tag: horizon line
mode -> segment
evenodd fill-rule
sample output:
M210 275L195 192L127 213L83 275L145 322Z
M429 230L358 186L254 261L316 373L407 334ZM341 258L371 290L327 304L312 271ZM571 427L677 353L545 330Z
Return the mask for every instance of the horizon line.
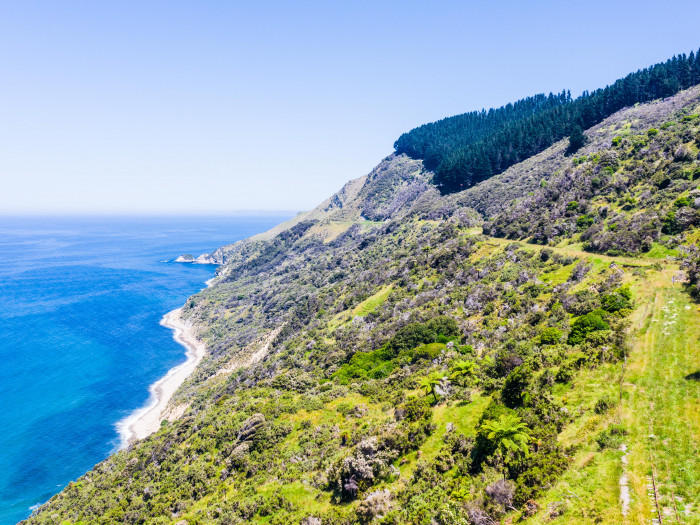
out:
M40 212L0 212L0 218L9 218L74 217L136 217L220 217L274 215L290 215L294 216L308 210L230 210L232 211L194 212L145 212L141 211L137 212Z

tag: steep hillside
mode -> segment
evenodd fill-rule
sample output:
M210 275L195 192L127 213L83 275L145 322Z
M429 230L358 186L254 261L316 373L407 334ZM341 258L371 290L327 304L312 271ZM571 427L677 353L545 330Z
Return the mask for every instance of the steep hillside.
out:
M486 226L485 231L494 235L518 239L529 239L537 243L580 242L587 250L615 254L635 254L651 251L656 244L672 249L680 244L699 222L700 192L697 187L700 182L700 167L697 161L700 142L700 91L696 88L685 94L682 107L663 118L641 119L634 128L622 120L607 121L591 132L592 144L578 155L562 163L554 176L541 180L539 188L515 202ZM652 106L637 108L636 114L646 114L656 109Z
M700 57L691 51L690 55L683 54L628 75L610 85L592 92L585 92L574 101L568 92L547 96L540 94L497 109L460 115L421 126L401 136L395 143L395 151L425 160L426 166L435 171L435 181L443 193L450 193L471 187L540 152L564 137L570 136L569 150L573 152L583 145L582 131L590 128L623 108L661 98L670 97L683 90L700 84Z
M696 249L679 245L696 240L695 203L699 89L694 87L671 98L622 110L588 131L590 143L575 155L565 156L566 140L466 191L441 197L423 163L401 154L387 157L371 174L351 182L319 207L262 236L222 248L211 255L223 263L213 286L189 299L183 315L197 327L209 353L171 402L183 416L163 425L158 433L107 459L40 508L26 523L234 524L238 523L303 524L485 524L521 520L527 523L648 523L652 517L700 524L698 425L699 312L688 291L697 290L700 261Z

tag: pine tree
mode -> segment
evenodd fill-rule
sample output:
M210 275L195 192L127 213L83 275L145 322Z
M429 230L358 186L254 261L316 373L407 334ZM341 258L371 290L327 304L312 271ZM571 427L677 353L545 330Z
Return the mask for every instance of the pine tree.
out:
M583 132L582 126L576 125L573 129L571 134L569 137L569 145L566 151L566 155L571 155L576 152L586 144L589 141Z
M586 139L583 132L626 106L674 95L679 91L700 83L700 59L697 52L688 55L682 54L629 75L604 88L590 92L586 91L573 101L569 92L564 90L559 94L539 94L495 109L476 111L459 115L421 126L400 136L394 145L397 154L406 154L414 158L423 159L425 167L435 172L435 182L443 193L460 191L480 182L545 149L557 141L569 136L570 142L569 155L585 144Z

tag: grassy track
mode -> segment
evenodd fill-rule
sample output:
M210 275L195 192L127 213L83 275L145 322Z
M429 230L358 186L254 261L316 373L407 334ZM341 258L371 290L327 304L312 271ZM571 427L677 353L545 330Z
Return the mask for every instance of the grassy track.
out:
M640 306L633 315L634 345L629 360L623 407L623 421L628 431L630 483L633 505L625 523L647 523L658 514L654 498L649 496L648 480L653 463L662 523L696 523L700 523L700 457L698 447L700 440L700 382L691 375L700 371L700 312L678 285L671 284L672 268L649 276L648 280L635 283L634 290Z
M560 440L564 446L575 445L578 449L570 469L540 501L542 509L527 523L610 523L641 524L658 523L659 512L663 524L700 524L700 309L672 278L679 268L666 264L661 271L651 270L649 258L611 257L583 252L569 246L553 247L554 251L584 259L598 267L615 262L624 267L648 267L645 277L633 276L628 269L624 280L632 285L636 306L631 318L632 348L623 374L620 365L604 365L595 370L583 372L572 387L558 393L570 408L589 408L602 394L615 392L623 398L620 407L608 416L587 416L563 433ZM593 437L608 425L621 421L627 433L623 440L628 449L627 454L620 450L600 450ZM623 516L620 494L623 473L629 493L629 508ZM498 245L508 243L503 239L489 239ZM559 518L551 509L562 508ZM652 483L652 465L656 491Z

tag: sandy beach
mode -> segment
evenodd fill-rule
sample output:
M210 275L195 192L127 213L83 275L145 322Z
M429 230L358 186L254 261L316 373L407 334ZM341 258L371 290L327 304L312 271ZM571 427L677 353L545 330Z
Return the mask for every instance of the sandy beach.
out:
M186 348L187 361L172 369L163 377L149 387L150 396L146 405L118 423L117 427L121 440L121 448L128 446L131 442L145 438L158 430L163 419L165 410L169 401L175 392L184 381L196 368L206 353L206 345L196 338L191 327L181 318L181 307L166 314L160 324L174 330L174 339Z

